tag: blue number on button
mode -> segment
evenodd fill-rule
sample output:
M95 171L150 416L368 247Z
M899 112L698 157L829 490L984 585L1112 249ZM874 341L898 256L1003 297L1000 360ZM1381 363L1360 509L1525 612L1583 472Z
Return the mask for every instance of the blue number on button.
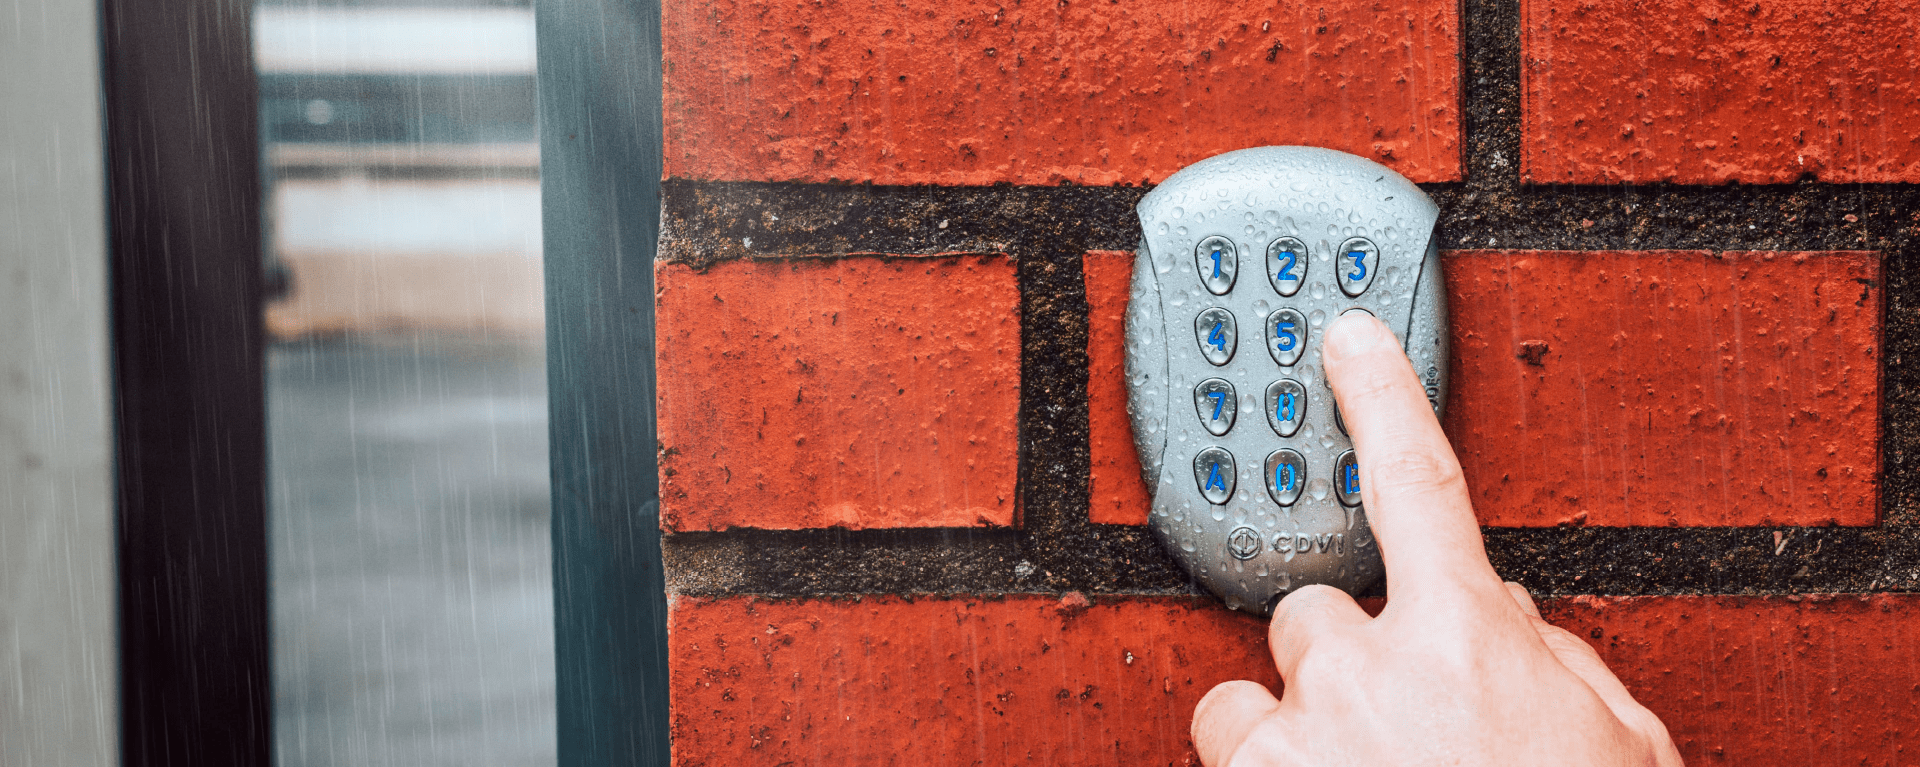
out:
M1277 274L1277 279L1284 281L1298 281L1297 277L1291 274L1296 264L1297 258L1296 253L1292 251L1281 251L1277 256L1284 260L1284 265L1281 266Z
M1294 419L1295 404L1294 399L1295 395L1291 392L1284 392L1279 399L1276 408L1276 417L1282 421L1290 421Z
M1213 262L1213 271L1212 278L1219 278L1223 276L1221 268L1221 249L1217 247L1212 250L1211 255Z
M1276 334L1275 344L1279 351L1291 351L1297 343L1297 337L1293 332L1294 322L1286 320L1276 320Z
M1280 493L1290 492L1294 485L1295 479L1294 468L1291 463L1282 462L1275 468L1275 483Z
M1212 489L1217 487L1224 492L1228 490L1220 471L1220 464L1214 461L1210 466L1209 476L1203 487L1203 491Z
M1214 407L1212 420L1220 420L1224 404L1227 398L1226 393L1221 391L1215 391L1206 393L1206 396L1214 400Z
M1344 467L1343 478L1344 488L1343 492L1351 494L1360 492L1357 476L1357 464L1349 464Z
M1364 259L1367 254L1363 251L1354 251L1347 254L1353 261L1353 265L1358 271L1349 274L1347 278L1356 282L1365 278L1367 271L1364 263Z
M1212 329L1207 338L1207 342L1223 352L1226 347L1226 341L1224 333L1224 321L1216 321Z

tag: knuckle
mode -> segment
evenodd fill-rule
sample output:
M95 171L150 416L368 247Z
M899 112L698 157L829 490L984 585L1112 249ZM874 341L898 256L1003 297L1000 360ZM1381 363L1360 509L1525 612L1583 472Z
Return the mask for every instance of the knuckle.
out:
M1371 462L1368 480L1377 488L1420 494L1452 491L1465 485L1460 465L1450 456L1431 451L1395 449Z

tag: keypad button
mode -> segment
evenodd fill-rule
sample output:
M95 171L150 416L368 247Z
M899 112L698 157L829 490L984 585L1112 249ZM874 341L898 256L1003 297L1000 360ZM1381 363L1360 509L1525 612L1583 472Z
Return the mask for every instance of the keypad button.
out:
M1361 504L1361 491L1356 457L1352 449L1342 453L1336 460L1334 467L1334 483L1336 496L1341 504L1348 506L1357 506Z
M1214 307L1201 312L1196 319L1195 326L1196 337L1203 355L1209 363L1218 366L1227 364L1234 356L1237 346L1237 331L1234 316L1224 308Z
M1200 451L1194 460L1195 477L1203 497L1211 504L1223 505L1231 498L1236 482L1236 472L1234 456L1223 447L1211 446Z
M1305 316L1297 310L1290 308L1281 308L1270 313L1265 322L1267 348L1274 361L1282 366L1293 366L1300 359L1307 343L1308 330Z
M1305 283L1308 266L1308 250L1303 242L1293 237L1280 237L1268 245L1265 263L1266 273L1272 287L1279 295L1289 297L1295 295Z
M1219 378L1209 378L1197 385L1194 391L1196 411L1207 431L1215 436L1222 436L1228 433L1234 425L1238 407L1236 391L1230 382Z
M1231 241L1222 236L1211 236L1202 240L1196 248L1196 267L1206 290L1215 295L1224 295L1233 288L1237 274L1237 249Z
M1306 390L1302 384L1291 379L1281 379L1270 384L1265 391L1266 416L1273 431L1279 436L1285 438L1294 436L1304 421L1307 404Z
M1344 241L1335 254L1335 271L1339 287L1348 297L1357 297L1367 290L1380 268L1380 254L1376 245L1366 238L1356 237Z
M1280 506L1291 506L1299 499L1306 482L1306 463L1301 454L1293 450L1284 448L1275 451L1267 456L1264 467L1267 490L1271 498Z

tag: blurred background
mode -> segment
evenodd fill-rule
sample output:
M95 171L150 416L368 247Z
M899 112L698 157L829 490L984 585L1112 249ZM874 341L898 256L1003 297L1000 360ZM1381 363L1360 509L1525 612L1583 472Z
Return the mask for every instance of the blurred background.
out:
M267 363L272 640L276 757L283 766L553 764L555 732L540 214L533 13L524 2L272 2L255 7L253 41L258 78L271 346Z

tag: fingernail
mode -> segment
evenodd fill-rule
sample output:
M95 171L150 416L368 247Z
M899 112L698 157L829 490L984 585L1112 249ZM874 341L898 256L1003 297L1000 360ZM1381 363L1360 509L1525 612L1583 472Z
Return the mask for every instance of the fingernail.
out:
M1334 358L1347 359L1365 353L1382 344L1397 346L1397 342L1385 325L1369 314L1359 311L1350 311L1340 316L1329 328L1325 348L1326 355Z

